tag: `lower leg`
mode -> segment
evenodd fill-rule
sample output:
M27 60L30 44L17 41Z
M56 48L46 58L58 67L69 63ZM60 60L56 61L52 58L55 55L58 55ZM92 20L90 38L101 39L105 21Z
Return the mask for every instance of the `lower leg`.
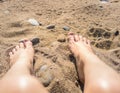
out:
M91 89L95 92L99 93L120 93L120 89L119 88L120 84L119 81L120 83L120 78L117 72L112 69L112 68L107 65L102 61L94 54L90 54L92 55L88 55L87 58L91 60L87 61L87 59L84 60L84 67L85 83L85 89L87 92L90 88ZM92 88L93 86L94 88L94 89ZM98 91L99 89L99 92Z
M84 92L87 93L120 93L120 88L119 90L120 83L119 85L120 79L120 78L118 74L113 69L108 66L95 55L92 50L90 45L90 41L85 38L84 38L81 36L75 35L72 33L70 33L69 36L69 46L71 51L74 55L76 59L77 63L76 61L77 68L79 75L80 80L82 80L82 81L85 85L85 87Z
M39 81L33 76L31 74L33 70L33 64L32 66L33 62L34 50L32 46L32 43L30 41L26 41L28 42L21 43L12 50L13 51L9 53L10 57L10 63L12 66L8 72L6 74L0 81L0 93L48 93Z

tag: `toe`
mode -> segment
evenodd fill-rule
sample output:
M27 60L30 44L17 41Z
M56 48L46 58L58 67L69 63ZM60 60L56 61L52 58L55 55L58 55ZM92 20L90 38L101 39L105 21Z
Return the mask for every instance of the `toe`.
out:
M32 47L32 42L29 40L25 42L26 49L28 47Z
M9 56L10 60L11 60L13 56L13 52L9 52Z
M79 41L79 36L78 35L74 35L74 37L75 41Z
M87 40L84 36L83 40L84 44L87 44Z
M91 47L91 43L90 40L87 40L87 44L90 48Z
M68 33L68 40L70 43L74 42L74 33Z
M19 49L19 45L18 45L15 47L17 51Z
M17 51L16 50L15 48L12 50L13 54Z
M87 44L90 45L90 40L87 40Z
M11 52L9 52L9 56L13 55L13 53Z
M25 48L25 46L23 42L20 42L19 47L21 48Z
M68 39L70 43L73 42L74 42L74 37L75 36L71 35L67 38L70 38Z
M83 38L83 42L86 42L86 38L84 36Z
M83 37L80 35L79 36L79 39L81 42Z

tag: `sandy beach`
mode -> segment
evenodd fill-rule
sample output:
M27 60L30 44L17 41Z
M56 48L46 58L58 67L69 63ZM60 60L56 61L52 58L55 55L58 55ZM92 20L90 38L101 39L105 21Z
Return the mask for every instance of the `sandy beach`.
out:
M106 64L110 66L114 69L120 74L120 0L104 0L104 2L101 0L0 0L0 77L1 79L10 68L8 53L14 46L18 44L20 40L25 38L32 39L36 37L40 39L40 43L34 46L35 50L35 58L36 62L34 67L35 71L34 74L44 86L48 89L50 93L82 93L83 85L79 81L75 66L75 60L73 56L70 52L68 48L67 33L72 32L80 34L87 38L91 40L92 47L94 51ZM36 21L39 25L33 24L36 22L30 23L31 19Z

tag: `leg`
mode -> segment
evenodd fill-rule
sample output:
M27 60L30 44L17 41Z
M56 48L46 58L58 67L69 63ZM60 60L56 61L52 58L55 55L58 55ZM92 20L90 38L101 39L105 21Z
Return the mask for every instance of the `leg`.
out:
M79 75L80 81L81 79L84 84L85 84L84 93L120 93L120 87L119 89L120 83L120 78L118 74L111 68L107 65L94 54L91 48L90 41L85 38L81 37L83 36L77 35L72 34L74 33L69 33L68 37L69 39L69 46L70 50L73 54L76 59L77 70Z
M31 73L33 70L33 62L34 50L31 42L29 41L25 41L27 42L21 43L12 50L13 51L9 53L10 57L10 63L12 66L11 68L7 73L0 81L0 93L48 93L45 89L34 76L31 75Z

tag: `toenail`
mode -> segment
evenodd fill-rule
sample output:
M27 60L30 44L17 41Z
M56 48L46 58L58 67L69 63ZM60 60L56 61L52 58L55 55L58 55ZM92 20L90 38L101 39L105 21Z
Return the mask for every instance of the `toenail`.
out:
M20 42L20 47L24 47L24 42Z
M10 52L9 55L12 55L14 53Z
M20 47L17 45L16 48L17 49Z
M80 40L79 39L78 35L76 35L74 36L76 41Z
M84 36L83 40L85 41L86 39Z
M83 36L79 35L79 38L82 39L82 37Z
M14 48L13 51L14 52L17 50Z

